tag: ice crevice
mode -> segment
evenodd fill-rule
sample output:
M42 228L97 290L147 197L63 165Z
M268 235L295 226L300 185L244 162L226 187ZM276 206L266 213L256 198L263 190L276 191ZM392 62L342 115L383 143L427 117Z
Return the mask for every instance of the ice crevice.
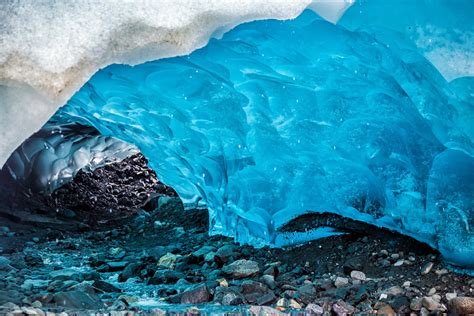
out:
M352 5L338 24L328 23L310 10L289 21L267 20L242 24L189 55L162 59L136 65L111 65L97 72L52 118L55 123L91 125L106 137L112 136L137 146L164 183L174 188L186 204L205 205L209 208L211 233L233 236L239 241L258 245L269 244L278 246L292 242L277 230L294 217L310 212L330 212L398 231L425 242L440 250L447 261L468 268L474 268L474 131L472 127L474 82L470 72L457 64L442 70L428 60L432 48L423 46L415 37L403 36L419 25L409 20L410 14L427 10L440 10L449 17L449 2L440 1L428 6L421 1L405 15L398 28L393 18L364 20L369 14L390 14L389 9L373 6L376 2L366 1ZM452 41L471 57L472 40L459 41L455 32L445 36L435 49L448 48ZM459 26L452 18L441 21L422 21L432 27L447 28L454 25L469 37L472 31L469 23ZM295 238L299 240L335 233L324 230ZM467 13L472 3L459 1ZM290 15L295 16L307 5L302 5Z

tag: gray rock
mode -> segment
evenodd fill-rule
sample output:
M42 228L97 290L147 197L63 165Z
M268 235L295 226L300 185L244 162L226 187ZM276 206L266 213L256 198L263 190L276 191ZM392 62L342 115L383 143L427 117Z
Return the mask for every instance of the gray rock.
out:
M243 278L253 276L259 273L260 270L257 262L249 260L242 259L234 262L228 265L223 267L222 271L226 274L231 276L235 278Z
M53 280L64 280L62 281L69 280L73 280L81 282L83 280L82 273L74 269L63 269L61 270L56 270L49 273L49 278Z
M355 312L355 308L353 306L346 302L342 300L338 300L337 302L332 305L332 310L339 316L344 316L351 315Z
M10 260L3 256L0 256L0 271L9 271L14 268L9 264L11 263Z
M142 264L137 262L133 262L129 264L128 264L123 271L119 274L118 279L119 282L124 282L131 278L138 276L138 274L142 266Z
M270 289L274 289L276 288L276 284L275 279L273 275L269 275L265 274L267 275L263 275L262 280L262 282L266 284Z
M157 270L154 275L149 281L149 284L157 285L162 284L170 284L175 283L180 279L185 277L186 276L182 273L174 270L167 269L165 270Z
M252 316L285 316L289 314L280 311L271 307L265 306L253 306L249 308L249 311Z
M353 278L354 280L365 281L366 279L366 274L360 271L354 270L350 273L351 278Z
M335 287L338 288L344 287L348 285L349 283L349 282L348 278L341 277L337 277L334 283Z
M221 304L229 306L230 305L239 305L243 303L243 300L241 296L233 292L229 292L225 294L224 294L221 300Z
M305 314L310 315L321 315L324 313L324 309L320 306L316 304L311 303L307 305L305 309Z
M316 297L316 291L315 287L311 284L308 283L298 287L297 292L298 293L300 298L303 303L308 304L312 302L313 302Z
M210 301L211 297L208 287L205 285L201 285L197 287L190 290L185 291L181 296L181 303L184 304L196 304L208 302Z
M101 292L117 292L115 293L121 292L121 290L113 285L107 282L101 280L97 280L92 283L92 287Z
M54 295L53 299L56 305L69 308L86 309L95 309L93 310L102 309L104 305L96 294L77 290L73 290L75 291L61 292Z
M221 247L217 250L214 256L215 263L221 266L229 261L229 258L237 255L237 251L238 247L234 245L230 244Z
M427 262L423 264L421 268L421 274L424 275L428 274L432 269L434 265L434 263L432 262Z

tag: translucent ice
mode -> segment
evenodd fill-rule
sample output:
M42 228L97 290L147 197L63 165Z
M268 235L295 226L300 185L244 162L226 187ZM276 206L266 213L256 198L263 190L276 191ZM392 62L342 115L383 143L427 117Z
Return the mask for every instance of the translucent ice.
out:
M96 70L112 63L139 63L164 57L186 54L206 44L210 36L217 36L242 22L268 18L283 19L294 18L308 6L330 21L336 21L352 1L348 0L233 0L219 1L197 0L147 1L29 1L1 0L0 8L0 168L4 164L11 152L44 124L65 101L91 77ZM22 129L15 128L22 122ZM21 116L25 112L30 114Z
M238 241L256 244L279 244L278 228L293 218L308 212L332 212L405 233L440 249L447 260L462 266L474 267L474 187L472 80L464 77L449 84L415 47L396 34L387 34L382 42L368 32L354 32L322 20L307 10L303 15L292 21L260 21L242 25L188 56L164 59L135 66L113 65L98 72L54 117L63 123L76 122L92 125L105 135L112 135L139 147L161 179L176 190L186 203L207 205L210 213L211 232L234 236Z

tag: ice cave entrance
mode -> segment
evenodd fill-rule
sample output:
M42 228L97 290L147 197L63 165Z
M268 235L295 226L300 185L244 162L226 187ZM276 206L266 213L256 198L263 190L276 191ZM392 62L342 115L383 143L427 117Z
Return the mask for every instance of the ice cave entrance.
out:
M46 126L79 124L100 132L94 139L112 137L119 140L115 153L141 150L163 182L175 189L187 207L205 206L209 209L210 233L231 236L243 243L278 246L338 233L326 227L290 236L278 230L289 221L308 212L331 212L359 221L391 229L413 237L438 249L449 263L474 268L474 180L473 135L469 119L473 113L467 105L469 95L461 93L472 86L472 79L460 79L448 83L425 57L399 37L387 34L380 38L326 22L310 11L306 11L296 19L288 21L267 20L242 24L218 39L211 40L207 46L186 56L163 59L134 66L112 65L97 72L54 116ZM35 170L39 179L63 168L55 158L55 151L61 150L78 162L81 157L73 142L57 148L45 148L41 168Z

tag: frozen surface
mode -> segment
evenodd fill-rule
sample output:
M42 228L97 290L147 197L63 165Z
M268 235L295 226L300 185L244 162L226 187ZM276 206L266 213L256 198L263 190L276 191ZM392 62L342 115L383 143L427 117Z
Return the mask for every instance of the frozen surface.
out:
M135 66L112 65L96 73L54 118L61 122L78 122L95 126L103 135L111 135L139 146L162 181L173 187L186 203L205 204L209 207L211 232L234 236L239 241L259 245L289 243L277 230L290 219L307 212L332 212L399 231L426 242L439 249L448 261L464 267L474 267L474 186L472 78L460 78L449 84L414 44L395 33L386 33L382 41L373 37L373 32L354 32L322 20L309 10L293 21L259 21L242 25L188 56L164 59Z
M67 124L63 125L51 122L25 141L10 157L0 172L0 185L15 184L24 193L49 193L72 179L80 169L91 170L115 161L119 161L139 151L136 147L112 137L100 135L95 128L76 124Z
M219 1L197 0L131 1L103 1L1 0L0 8L0 168L17 146L40 128L57 109L99 69L113 63L138 63L159 58L186 54L206 44L210 36L218 36L241 22L268 18L285 19L294 18L308 6L329 20L335 22L350 4L350 0L293 0L289 1L273 0L233 0Z
M410 41L429 61L433 63L447 80L452 80L459 77L474 75L474 1L468 0L388 0L384 1L376 0L360 0L347 10L339 24L353 30L368 32L379 40L387 44L399 45L391 38L396 34L390 34L389 30L397 32L401 36Z

